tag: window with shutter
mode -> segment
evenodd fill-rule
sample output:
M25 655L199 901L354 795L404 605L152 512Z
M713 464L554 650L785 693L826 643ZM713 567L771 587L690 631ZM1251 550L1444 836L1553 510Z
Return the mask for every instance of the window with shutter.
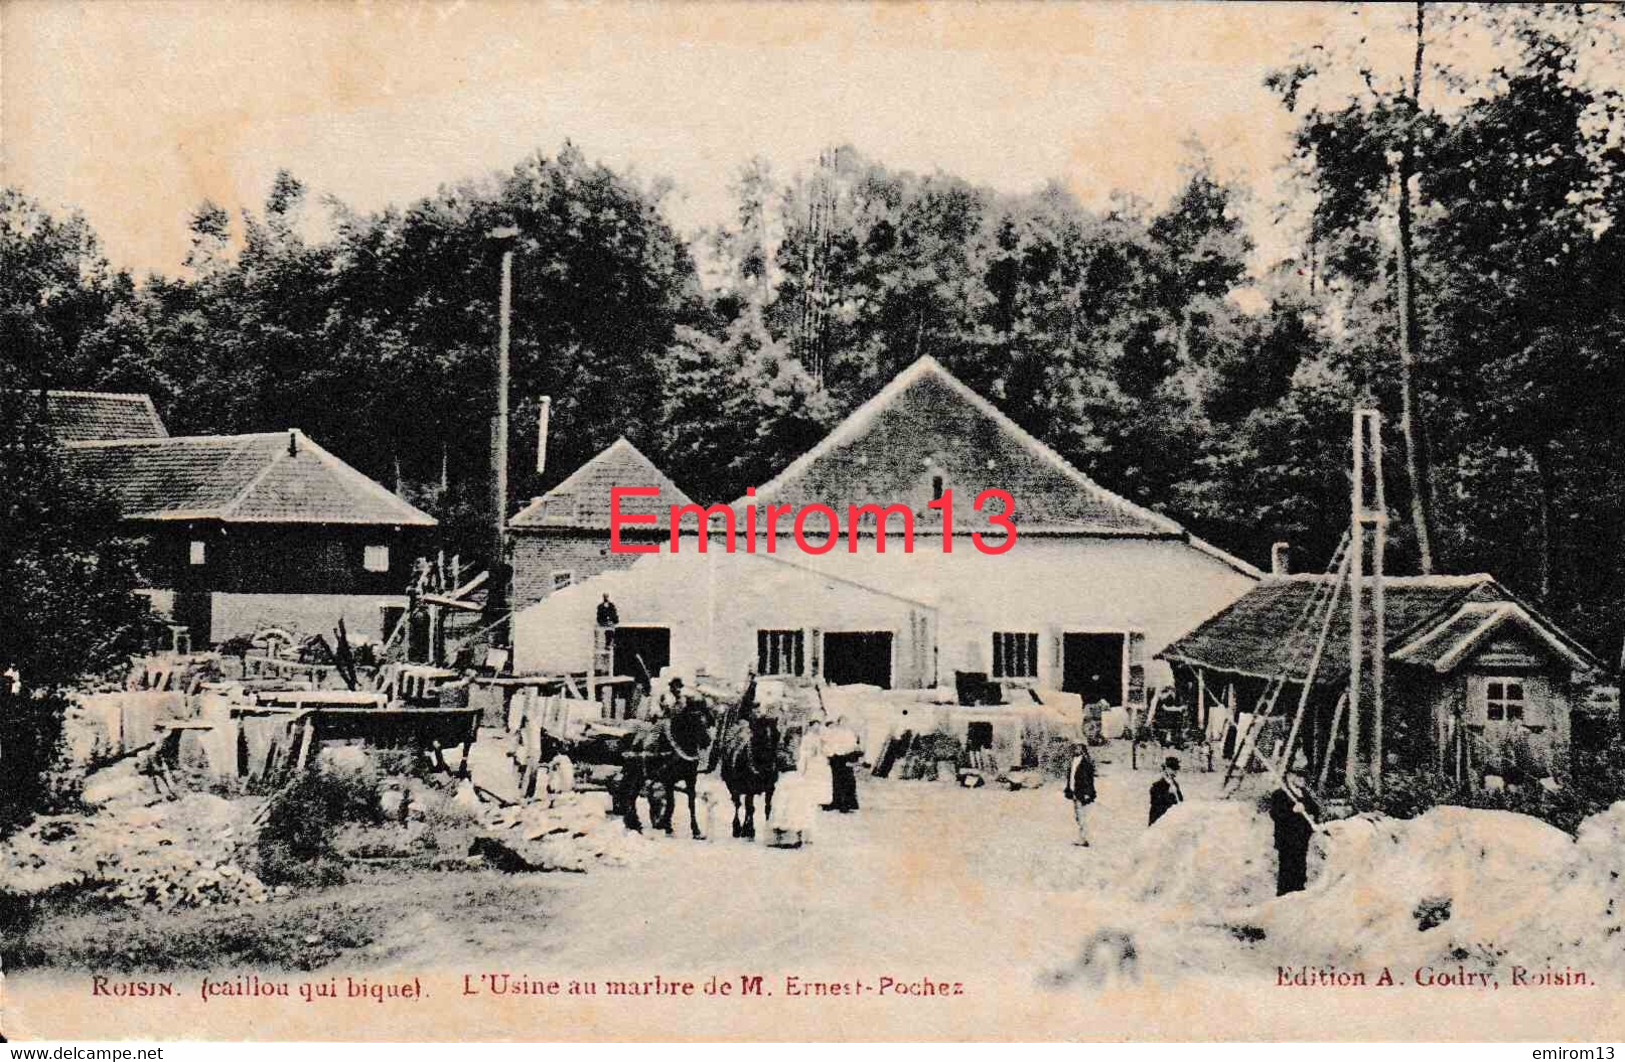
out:
M770 630L758 630L758 651L757 674L761 676L800 676L805 674L804 632L798 629Z

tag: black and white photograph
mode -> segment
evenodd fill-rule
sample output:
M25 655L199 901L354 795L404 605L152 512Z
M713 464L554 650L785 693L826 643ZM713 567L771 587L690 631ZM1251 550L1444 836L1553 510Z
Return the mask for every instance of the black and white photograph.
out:
M1606 4L1064 2L1060 3L0 0L0 1040L55 1042L606 1042L1585 1043L1603 1062L1625 1024L1625 8Z

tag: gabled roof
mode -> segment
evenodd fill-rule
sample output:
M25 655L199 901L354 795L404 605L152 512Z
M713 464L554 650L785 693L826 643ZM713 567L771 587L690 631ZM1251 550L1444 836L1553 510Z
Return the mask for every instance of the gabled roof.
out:
M1447 673L1469 657L1493 635L1507 626L1516 627L1553 655L1567 661L1572 668L1587 670L1598 668L1600 663L1582 648L1574 645L1515 601L1468 602L1442 623L1422 631L1391 653L1394 660L1431 667L1440 674Z
M1551 624L1520 603L1489 575L1390 577L1384 580L1384 614L1387 657L1401 662L1434 664L1446 659L1445 672L1464 660L1470 651L1453 653L1468 640L1475 646L1492 627L1479 630L1487 617L1498 617L1495 625L1516 614L1570 665L1589 669L1599 666L1594 657ZM1168 645L1157 657L1218 671L1265 678L1282 674L1292 656L1289 636L1309 606L1317 587L1333 577L1324 575L1269 577L1198 628ZM1343 682L1349 670L1349 601L1346 586L1336 600L1315 680L1318 685ZM1301 628L1311 641L1318 637L1325 614L1322 607ZM1306 668L1303 653L1289 677L1300 681Z
M1191 536L1175 521L1103 488L953 375L934 358L922 356L818 443L736 507L753 504L828 505L844 516L850 506L906 504L924 516L937 478L953 493L955 530L987 528L989 513L976 513L974 503L984 489L1002 489L1016 500L1015 523L1022 532L1182 539L1248 575L1259 576L1258 569Z
M140 394L53 390L46 393L46 416L52 433L59 442L66 443L94 440L165 439L169 435L148 395Z
M686 506L695 503L648 458L623 436L541 497L534 499L510 520L509 526L516 529L543 528L606 530L610 527L611 489L616 488L658 488L658 497L624 498L621 508L623 515L655 515L662 518L658 528L667 527L665 518L673 505Z
M106 489L115 500L124 518L147 520L215 520L244 523L308 523L431 527L437 521L325 450L295 429L289 432L70 443L66 448L71 472Z

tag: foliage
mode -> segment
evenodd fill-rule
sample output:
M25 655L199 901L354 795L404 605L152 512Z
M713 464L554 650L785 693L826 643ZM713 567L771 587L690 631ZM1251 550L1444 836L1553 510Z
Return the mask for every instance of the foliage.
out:
M1287 163L1299 180L1286 214L1308 221L1297 254L1260 273L1238 191L1195 148L1182 189L1158 209L1124 196L1091 210L1058 185L1013 195L947 174L903 172L838 146L801 171L781 175L757 158L737 172L735 217L691 246L664 220L662 188L588 161L573 145L407 204L360 215L279 173L261 209L235 217L207 202L192 217L193 250L183 275L133 281L108 268L82 219L57 219L6 191L0 323L25 378L63 386L151 391L177 433L303 427L350 462L440 517L450 549L479 564L490 520L488 437L499 258L490 230L515 225L512 480L515 499L549 488L623 433L701 501L732 500L776 473L917 357L929 353L1099 482L1260 563L1283 537L1306 567L1329 555L1346 522L1349 409L1357 399L1377 404L1397 445L1404 393L1414 392L1420 469L1440 571L1490 571L1609 657L1625 630L1616 602L1625 594L1625 427L1611 405L1625 387L1625 239L1620 100L1593 74L1616 19L1598 7L1426 8L1426 72L1373 70L1372 48L1340 56L1324 41L1271 78L1296 127ZM1415 294L1414 372L1402 365L1396 270L1400 203L1405 204ZM1390 571L1408 571L1420 555L1415 520L1392 522ZM547 472L534 472L537 398L553 397ZM1471 68L1442 44L1460 33L1495 61ZM1408 506L1412 485L1391 460L1389 507ZM1414 23L1414 7L1371 17Z
M0 833L52 798L49 772L56 762L67 690L80 679L118 666L138 642L143 608L135 593L134 544L119 539L114 515L92 486L72 480L47 424L40 388L46 367L104 344L111 304L119 289L81 218L58 221L15 192L0 193L0 343L0 460L0 674L0 754Z
M301 774L272 796L265 822L259 834L257 875L267 884L325 885L343 881L342 857L335 845L335 836L346 823L377 824L383 823L376 776L372 771L327 769Z

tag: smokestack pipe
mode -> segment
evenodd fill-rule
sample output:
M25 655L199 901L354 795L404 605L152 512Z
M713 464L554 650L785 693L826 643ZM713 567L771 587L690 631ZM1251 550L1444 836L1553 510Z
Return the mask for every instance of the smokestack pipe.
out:
M539 475L545 472L551 401L550 396L542 396L539 401L537 454L536 471Z
M1287 576L1290 572L1290 545L1286 540L1273 543L1271 554L1271 574L1275 576Z

